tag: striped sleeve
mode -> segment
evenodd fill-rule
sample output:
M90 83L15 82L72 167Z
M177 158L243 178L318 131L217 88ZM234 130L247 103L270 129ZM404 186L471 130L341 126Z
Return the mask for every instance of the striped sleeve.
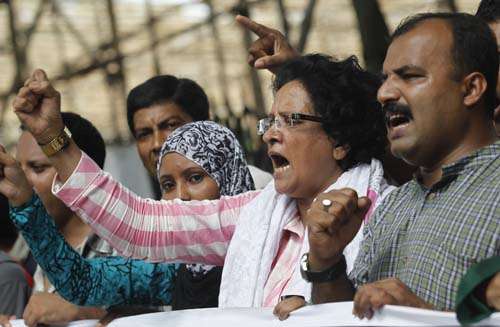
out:
M79 163L72 174L64 184L59 183L55 176L52 192L91 226L95 233L107 241L123 256L149 260L154 262L169 261L191 263L203 263L215 265L222 265L241 210L249 202L258 195L258 191L244 193L237 196L223 197L218 200L184 202L180 200L166 201L158 201L141 198L117 182L107 173L101 170L84 152Z

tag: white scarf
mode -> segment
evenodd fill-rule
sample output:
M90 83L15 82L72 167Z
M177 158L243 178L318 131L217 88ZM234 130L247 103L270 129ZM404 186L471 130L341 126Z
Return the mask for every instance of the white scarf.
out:
M222 277L219 299L219 307L261 307L263 300L263 290L270 272L271 265L277 253L284 227L297 215L297 206L295 200L284 194L277 193L274 186L274 182L270 182L257 197L243 208L237 225L226 255ZM387 186L383 177L383 169L381 163L376 160L372 160L371 165L365 164L359 165L343 173L326 191L348 187L357 191L359 196L380 195ZM298 272L294 272L291 285L298 285L295 279L300 278ZM308 242L306 240L301 250L302 254L308 250Z

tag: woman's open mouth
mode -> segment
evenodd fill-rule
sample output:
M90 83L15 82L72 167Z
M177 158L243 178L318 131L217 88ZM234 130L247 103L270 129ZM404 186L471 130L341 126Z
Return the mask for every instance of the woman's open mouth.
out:
M291 167L289 161L283 156L279 154L275 153L270 153L269 156L272 162L275 173L283 173L287 171Z

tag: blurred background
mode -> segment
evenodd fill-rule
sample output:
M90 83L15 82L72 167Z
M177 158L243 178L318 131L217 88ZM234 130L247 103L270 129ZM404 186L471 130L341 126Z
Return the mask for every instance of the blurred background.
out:
M424 11L462 11L474 13L480 0L26 0L0 0L0 141L10 149L14 148L19 132L18 122L10 107L16 92L35 67L44 69L62 95L63 110L76 112L93 122L102 133L108 145L107 168L127 185L146 197L150 194L149 186L143 183L147 178L136 154L132 137L127 128L125 98L131 88L157 74L170 74L195 80L204 88L210 99L212 118L230 127L235 131L246 150L250 162L265 169L269 168L260 140L255 131L257 117L263 116L272 104L271 73L253 70L246 64L247 50L255 36L240 28L234 21L235 14L244 14L259 22L282 31L296 48L305 53L320 52L342 57L355 54L365 68L376 73L380 71L390 33L405 16ZM130 174L131 168L138 174Z

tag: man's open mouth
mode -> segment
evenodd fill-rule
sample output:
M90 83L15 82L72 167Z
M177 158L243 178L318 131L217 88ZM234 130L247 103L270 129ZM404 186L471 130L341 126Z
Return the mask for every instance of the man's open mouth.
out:
M397 113L399 114L392 114L386 115L386 123L388 127L393 128L406 124L408 124L410 122L411 118L406 115Z
M407 124L412 120L412 115L409 107L391 103L384 107L386 124L388 128L393 128Z

